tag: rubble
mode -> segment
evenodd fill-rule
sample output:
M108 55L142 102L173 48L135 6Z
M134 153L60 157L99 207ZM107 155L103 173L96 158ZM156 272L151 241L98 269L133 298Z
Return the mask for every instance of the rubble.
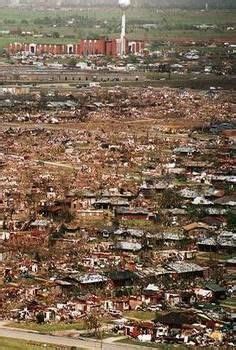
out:
M149 88L101 88L95 90L89 88L71 93L71 97L33 96L8 110L1 106L0 155L1 163L0 194L0 318L7 320L37 322L38 315L43 315L43 323L84 321L91 313L114 322L114 332L118 331L141 342L184 344L191 346L227 346L234 342L233 333L235 326L234 307L235 289L235 175L232 138L235 128L232 114L233 103L228 101L228 92L220 91L214 101L201 91ZM153 315L149 321L139 321L128 316L131 311Z

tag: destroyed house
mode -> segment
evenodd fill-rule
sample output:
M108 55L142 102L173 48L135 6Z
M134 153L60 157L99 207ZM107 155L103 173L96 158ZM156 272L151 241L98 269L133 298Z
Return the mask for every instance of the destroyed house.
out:
M214 164L212 163L205 162L201 161L191 161L189 160L184 162L184 165L187 171L194 172L199 172L203 171L207 169L214 168Z
M71 208L71 200L70 198L66 198L66 199L59 200L55 200L55 201L49 204L45 203L39 210L40 213L47 217L53 216L57 216L64 212L66 210L70 210Z
M186 155L191 156L198 151L193 147L189 146L181 146L183 147L178 147L174 149L174 153L177 155L185 156Z
M164 233L159 232L151 237L151 240L156 242L160 241L168 243L177 243L182 241L186 239L185 235L183 233L179 232L162 232Z
M143 230L128 228L124 228L108 227L103 229L99 232L104 238L115 237L119 237L123 239L130 238L140 239L145 236L148 236L149 238L149 234L146 234Z
M104 190L100 195L101 198L106 199L111 199L122 200L120 199L127 200L131 200L136 197L135 196L134 194L128 191L125 191L121 189L113 188L115 189Z
M113 300L113 306L114 310L117 310L122 312L124 311L128 311L130 306L129 305L129 297L120 297Z
M83 207L91 207L94 203L96 200L98 196L96 193L95 193L91 191L86 190L82 191L79 195L79 197L78 201L83 202L81 203L85 206Z
M195 235L204 234L210 231L210 227L206 224L201 222L194 222L187 225L183 226L183 230L188 234Z
M153 284L149 284L144 290L143 288L142 295L142 301L146 304L155 304L153 305L160 303L163 298L163 291L158 288L158 287Z
M64 279L56 279L54 282L54 288L52 288L57 295L66 295L64 296L70 295L73 291L75 287L78 283L77 281L65 278L66 279L62 278Z
M115 211L115 216L120 219L123 220L135 220L133 219L140 220L155 220L157 216L148 210L143 208L135 208L131 209L127 208L116 208Z
M221 299L225 299L226 297L226 288L219 285L213 282L207 282L205 285L205 289L211 291L213 296L213 299L216 300Z
M125 238L128 237L132 237L138 239L136 238L141 238L145 235L144 231L138 229L124 228L120 228L114 231L114 235L119 236L121 236Z
M206 278L208 274L208 268L202 267L194 263L183 261L177 261L169 263L164 268L168 269L174 278L179 278L180 276L185 278L200 277L204 277Z
M79 284L86 287L87 286L91 285L95 285L97 288L100 284L100 286L104 286L104 283L105 285L108 279L104 276L99 274L85 274L79 278Z
M105 210L109 209L112 210L116 208L129 207L129 203L127 199L113 199L101 198L97 200L96 200L93 205L96 209L101 209Z
M230 195L224 196L214 201L214 204L218 206L225 206L230 208L235 207L236 209L236 194L234 194Z
M197 242L198 247L200 251L213 252L223 252L234 253L236 250L236 234L231 232L223 232L216 237L209 237Z
M165 189L169 187L169 184L166 182L162 181L156 182L158 183L153 183L153 180L152 183L146 182L145 182L141 185L139 189L139 193L140 193L146 198L150 198L154 195L158 193L160 193L164 191Z
M31 222L30 226L33 228L40 230L40 231L43 230L47 229L49 225L50 224L48 220L38 219L40 220L36 220L32 222Z
M191 325L195 323L197 323L197 316L194 312L190 311L186 312L180 311L172 311L168 313L163 315L161 314L156 316L155 320L153 321L156 323L160 323L167 326L175 328L180 328L180 329Z
M139 278L137 274L131 271L127 270L120 270L116 271L112 271L107 273L108 278L111 280L114 287L130 286L134 285L134 283L138 282Z
M131 325L125 325L125 335L130 336L133 338L136 338L142 341L143 342L150 342L153 338L154 326L153 322L149 321L141 321L143 322L132 321Z
M137 252L141 250L142 249L142 245L140 243L136 242L119 241L113 245L115 250L126 251Z

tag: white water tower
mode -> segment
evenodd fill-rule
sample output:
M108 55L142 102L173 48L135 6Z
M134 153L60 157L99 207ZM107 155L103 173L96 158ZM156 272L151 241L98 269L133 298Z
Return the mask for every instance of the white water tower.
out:
M130 0L119 0L119 5L123 13L122 14L121 32L120 43L120 56L124 56L126 53L126 37L125 39L126 31L126 11L130 5Z

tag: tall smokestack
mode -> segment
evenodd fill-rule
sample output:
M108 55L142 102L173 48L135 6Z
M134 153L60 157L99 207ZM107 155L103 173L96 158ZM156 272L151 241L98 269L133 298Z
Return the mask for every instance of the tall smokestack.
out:
M119 0L119 5L122 11L123 11L122 16L121 30L120 45L120 56L124 56L126 53L126 11L130 5L130 0Z
M126 41L125 37L126 33L126 15L125 10L122 15L121 32L121 53L120 51L121 56L125 55L126 51L126 45L125 41Z

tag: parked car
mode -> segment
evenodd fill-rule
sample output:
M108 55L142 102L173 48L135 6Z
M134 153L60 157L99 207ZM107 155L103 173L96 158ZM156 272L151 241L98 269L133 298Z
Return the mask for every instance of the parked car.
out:
M160 304L157 304L153 305L149 305L147 309L149 311L160 311L162 309L162 305Z
M114 317L119 317L117 318L122 317L122 312L118 310L109 310L109 314Z

